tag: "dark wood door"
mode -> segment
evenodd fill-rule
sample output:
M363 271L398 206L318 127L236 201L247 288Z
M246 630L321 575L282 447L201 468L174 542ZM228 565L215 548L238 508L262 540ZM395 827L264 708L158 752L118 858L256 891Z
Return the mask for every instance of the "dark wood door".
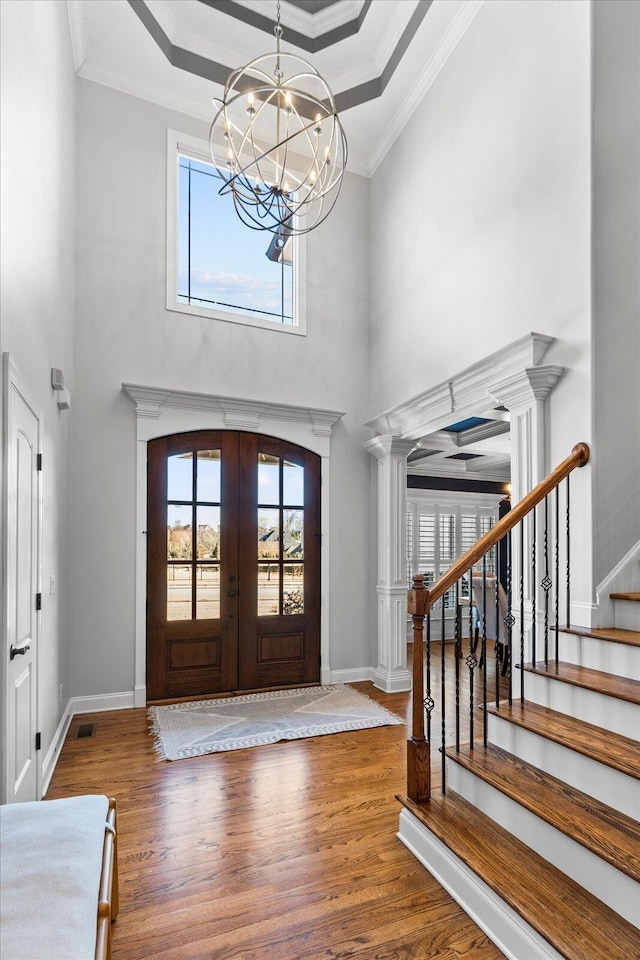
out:
M301 447L262 435L228 431L203 431L170 436L151 441L148 446L147 690L149 700L189 697L215 693L320 682L320 458Z

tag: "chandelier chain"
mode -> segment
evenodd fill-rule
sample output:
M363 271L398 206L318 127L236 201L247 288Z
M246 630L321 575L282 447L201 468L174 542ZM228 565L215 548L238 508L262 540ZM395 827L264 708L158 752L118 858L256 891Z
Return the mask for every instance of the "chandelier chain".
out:
M280 66L280 44L283 32L280 21L281 17L280 6L280 0L277 0L277 11L276 24L274 28L275 38L276 36L276 65L274 73L277 83L280 84L283 75Z

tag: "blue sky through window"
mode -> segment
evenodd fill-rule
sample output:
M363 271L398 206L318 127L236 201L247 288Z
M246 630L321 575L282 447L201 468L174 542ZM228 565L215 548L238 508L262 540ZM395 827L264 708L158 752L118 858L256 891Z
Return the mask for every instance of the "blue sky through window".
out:
M279 323L293 324L293 271L290 264L275 263L267 258L266 252L272 239L271 232L251 230L237 217L231 195L219 196L222 183L213 166L179 155L178 284L178 302L196 303L212 309L238 314L242 313Z

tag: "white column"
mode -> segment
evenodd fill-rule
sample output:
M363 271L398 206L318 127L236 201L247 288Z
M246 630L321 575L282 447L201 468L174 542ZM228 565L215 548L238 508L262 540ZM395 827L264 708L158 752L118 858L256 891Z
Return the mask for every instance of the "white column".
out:
M416 442L388 435L381 435L363 444L378 461L378 664L372 681L378 688L387 693L411 690L411 676L407 669L406 654L407 589L406 574L406 507L407 457Z
M546 463L545 402L564 372L564 368L556 365L543 365L521 369L487 385L489 393L510 411L511 435L511 468L512 504L516 504L539 483L544 479L552 465ZM530 558L532 553L533 514L524 521L524 557L523 580L525 634L528 648L530 641L534 588L532 583ZM520 566L519 555L519 527L512 532L512 613L519 619L520 598L519 593ZM542 557L540 539L537 540L537 583L536 604L539 617L544 594L540 587ZM520 659L514 650L514 662ZM514 643L517 628L513 628Z

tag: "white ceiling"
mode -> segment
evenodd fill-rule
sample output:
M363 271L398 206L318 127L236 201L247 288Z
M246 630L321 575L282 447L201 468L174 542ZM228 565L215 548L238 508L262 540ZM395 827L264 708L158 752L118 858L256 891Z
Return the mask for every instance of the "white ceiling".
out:
M311 62L326 79L336 99L349 144L349 169L368 176L375 171L485 0L307 0L282 0L283 49L294 52ZM273 31L277 0L67 0L77 75L205 120L213 119L212 98L222 96L222 84L199 74L222 76L259 55L275 49ZM307 47L295 46L286 38L294 32L304 35L299 42ZM171 64L169 56L185 65L186 69ZM257 21L248 24L242 17Z

